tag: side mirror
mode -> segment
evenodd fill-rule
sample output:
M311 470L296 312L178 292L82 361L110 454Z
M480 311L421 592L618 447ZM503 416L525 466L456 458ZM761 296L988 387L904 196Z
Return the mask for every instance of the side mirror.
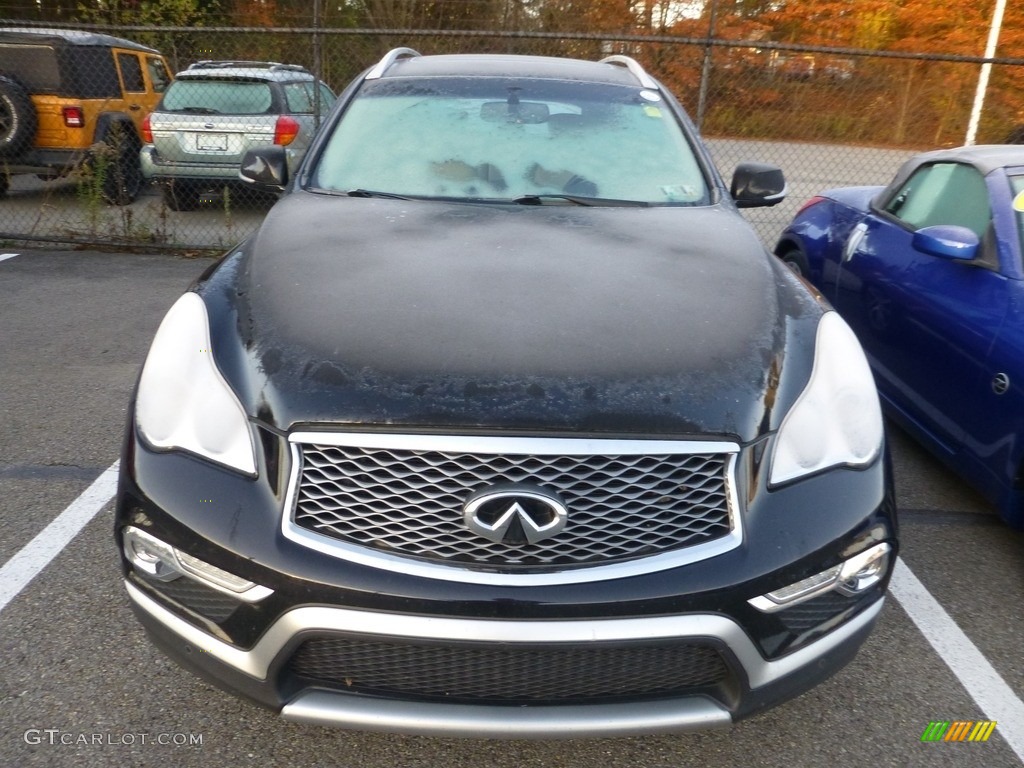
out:
M282 191L287 184L289 175L285 150L281 145L250 150L243 155L239 171L239 178L244 181L264 191Z
M787 187L782 170L776 166L762 163L742 163L735 168L730 189L731 195L739 208L747 208L773 206L781 202L786 197Z
M957 260L973 260L977 254L981 241L975 232L965 227L954 225L935 225L920 229L912 234L912 246L915 250L933 256Z

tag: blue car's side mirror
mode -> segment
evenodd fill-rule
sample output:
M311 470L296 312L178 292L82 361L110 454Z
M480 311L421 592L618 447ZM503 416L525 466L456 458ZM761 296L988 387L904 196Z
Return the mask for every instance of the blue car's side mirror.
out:
M965 227L954 225L935 225L920 229L914 233L912 240L912 247L919 252L939 257L960 260L971 260L976 256L980 243L978 235L973 231Z

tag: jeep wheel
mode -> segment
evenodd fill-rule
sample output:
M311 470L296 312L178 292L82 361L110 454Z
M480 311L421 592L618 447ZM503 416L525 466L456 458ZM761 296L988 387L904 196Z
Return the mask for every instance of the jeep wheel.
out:
M120 124L111 127L104 141L110 149L109 156L112 160L105 166L102 182L102 194L107 203L114 205L128 205L136 199L142 186L143 180L139 156L140 145L132 130Z
M8 77L0 76L0 158L11 159L17 157L28 147L35 137L37 126L37 118L36 111L27 91L19 84Z
M181 180L170 180L161 183L160 187L163 201L170 210L179 211L191 211L198 207L201 194L201 190L196 184Z

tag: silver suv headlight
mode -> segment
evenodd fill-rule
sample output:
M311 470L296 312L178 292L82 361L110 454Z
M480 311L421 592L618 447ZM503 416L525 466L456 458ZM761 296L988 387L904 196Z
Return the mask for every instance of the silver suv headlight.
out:
M878 456L883 440L883 420L873 377L862 349L852 330L835 311L824 313L819 322L816 338L815 360L809 382L784 420L776 438L770 473L770 484L777 485L836 466L844 465L856 467L869 465Z
M215 364L212 353L207 311L202 297L190 292L182 296L168 312L157 331L142 371L137 394L135 419L141 435L154 447L185 450L248 474L256 475L255 457L251 431L243 408Z

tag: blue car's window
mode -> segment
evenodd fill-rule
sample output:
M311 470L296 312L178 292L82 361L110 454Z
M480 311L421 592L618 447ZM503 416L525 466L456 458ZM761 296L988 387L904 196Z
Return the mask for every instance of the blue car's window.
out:
M990 225L991 212L987 190L983 176L974 167L959 163L936 163L919 168L885 206L885 210L915 230L934 225L958 225L973 230L981 239Z
M1018 236L1021 242L1022 251L1024 248L1024 176L1009 176L1013 198L1013 207Z
M666 204L700 204L709 201L708 187L701 167L675 115L657 93L629 87L531 80L518 83L513 79L469 78L458 80L431 79L428 86L398 79L369 85L341 118L317 163L312 186L339 191L365 189L398 195L499 200L529 195L564 194Z

